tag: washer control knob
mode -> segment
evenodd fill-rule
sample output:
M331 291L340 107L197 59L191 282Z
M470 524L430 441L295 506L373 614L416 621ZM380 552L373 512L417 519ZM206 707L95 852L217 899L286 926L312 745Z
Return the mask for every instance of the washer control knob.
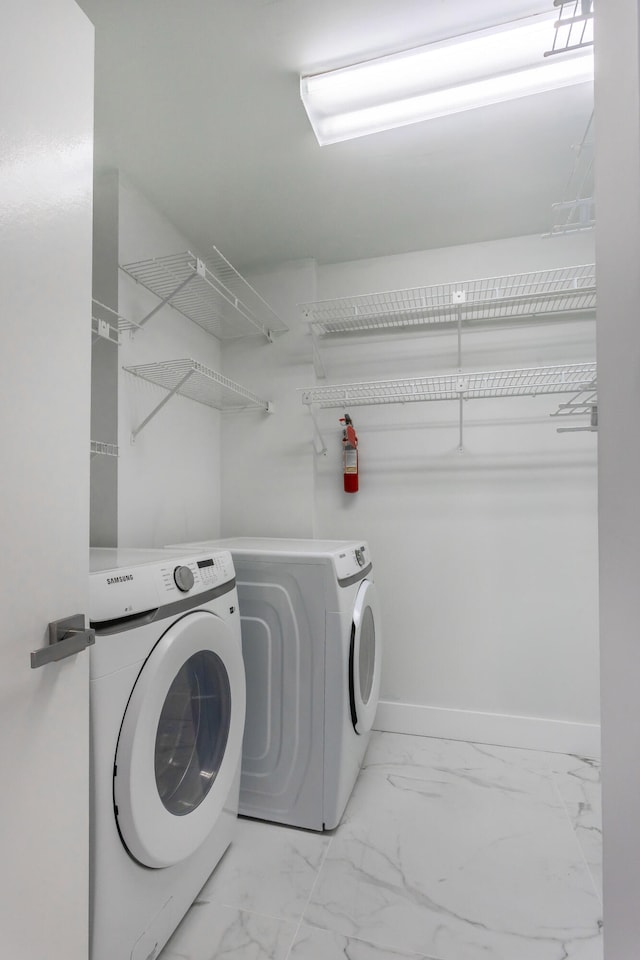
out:
M364 548L357 548L355 551L355 557L357 562L360 567L364 566L365 562L364 553Z
M193 573L189 567L184 565L175 567L173 576L175 583L179 590L183 592L187 592L194 586L194 577Z

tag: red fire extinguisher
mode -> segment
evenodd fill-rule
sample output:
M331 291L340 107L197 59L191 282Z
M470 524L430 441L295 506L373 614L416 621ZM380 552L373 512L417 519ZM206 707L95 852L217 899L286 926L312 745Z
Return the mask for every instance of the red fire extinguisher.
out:
M354 493L358 491L358 439L350 416L346 412L344 418L339 419L344 425L342 441L343 451L343 465L344 491L347 493Z

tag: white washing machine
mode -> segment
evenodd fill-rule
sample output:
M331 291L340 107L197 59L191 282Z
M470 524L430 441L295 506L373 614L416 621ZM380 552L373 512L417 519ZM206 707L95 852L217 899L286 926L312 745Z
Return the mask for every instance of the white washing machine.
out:
M241 751L245 714L245 685L235 573L230 553L206 551L177 556L161 551L96 549L91 551L90 620L96 632L95 645L90 648L91 821L90 960L153 960L188 909L230 843L237 820Z
M237 538L187 545L190 549L221 548L231 551L236 570L242 628L242 642L247 684L247 717L243 747L240 814L317 830L336 828L339 823L361 766L378 704L381 662L381 630L378 594L372 576L371 559L367 542Z

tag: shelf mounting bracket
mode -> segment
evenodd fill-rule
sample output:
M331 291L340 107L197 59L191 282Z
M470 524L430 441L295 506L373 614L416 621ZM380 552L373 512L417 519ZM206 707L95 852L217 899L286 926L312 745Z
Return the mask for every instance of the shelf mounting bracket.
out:
M134 443L137 436L144 428L169 401L179 391L186 381L190 378L194 371L191 368L178 383L167 394L156 406L131 434L131 443Z
M188 284L198 275L198 270L195 268L193 275L190 276L181 281L171 293L165 297L139 322L138 326L141 327L145 324L166 305L171 303L172 299Z
M459 454L464 452L463 436L464 416L463 411L464 397L462 392L460 392L459 399L459 439L458 450Z
M322 358L318 336L315 331L312 322L309 325L309 330L312 340L312 349L313 363L316 376L319 379L326 379L326 369Z
M323 436L319 426L316 414L312 406L309 406L309 413L311 417L314 429L314 438L313 442L314 452L318 455L326 456L327 452L327 447ZM316 444L316 439L319 445L319 450Z

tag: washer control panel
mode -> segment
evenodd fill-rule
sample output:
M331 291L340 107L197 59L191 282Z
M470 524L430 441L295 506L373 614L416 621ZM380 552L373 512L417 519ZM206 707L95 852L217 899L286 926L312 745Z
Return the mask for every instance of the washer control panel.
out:
M206 593L233 580L236 575L230 551L216 551L204 554L183 556L167 551L166 560L104 568L90 574L90 618L92 622L102 622L147 611L187 597Z
M181 558L179 563L174 562L161 569L162 579L165 590L169 593L178 591L183 594L202 592L211 589L231 580L236 575L229 551L217 551L203 556Z

